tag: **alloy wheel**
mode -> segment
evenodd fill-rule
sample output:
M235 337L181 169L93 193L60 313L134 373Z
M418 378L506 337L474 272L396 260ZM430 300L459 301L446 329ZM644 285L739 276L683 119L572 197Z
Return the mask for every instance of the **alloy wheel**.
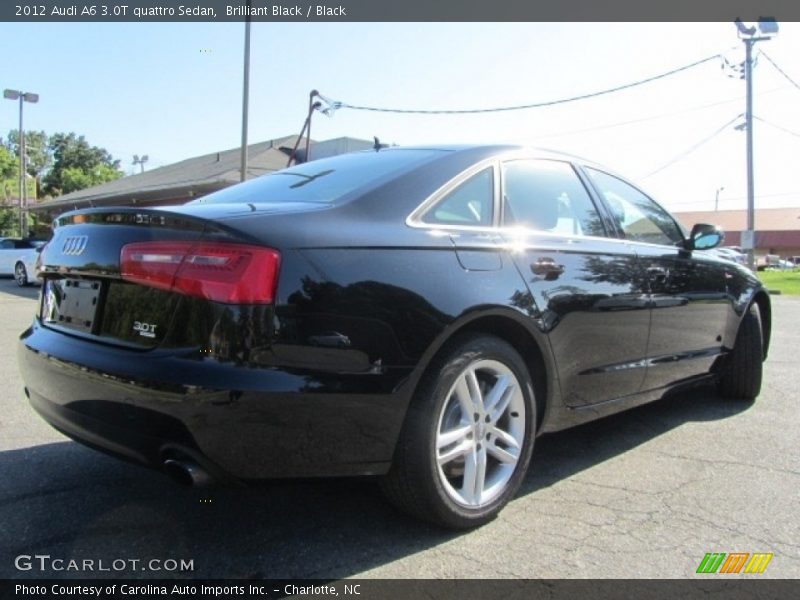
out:
M449 497L460 506L476 508L490 503L506 490L520 459L525 436L525 401L520 384L513 372L504 364L495 360L479 360L468 365L458 376L448 393L439 416L435 442L437 467L440 480Z
M28 281L27 277L27 273L25 268L23 264L19 263L15 266L15 279L18 286L22 287L26 285Z

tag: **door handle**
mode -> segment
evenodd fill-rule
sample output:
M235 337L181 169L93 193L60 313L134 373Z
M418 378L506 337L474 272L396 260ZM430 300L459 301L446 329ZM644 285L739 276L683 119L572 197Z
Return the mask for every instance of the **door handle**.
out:
M669 272L667 268L653 265L646 269L647 275L650 280L656 282L661 283L665 282L668 276Z
M531 271L536 275L542 277L546 280L551 281L556 279L563 274L565 270L563 265L558 264L554 259L547 257L543 257L530 265Z

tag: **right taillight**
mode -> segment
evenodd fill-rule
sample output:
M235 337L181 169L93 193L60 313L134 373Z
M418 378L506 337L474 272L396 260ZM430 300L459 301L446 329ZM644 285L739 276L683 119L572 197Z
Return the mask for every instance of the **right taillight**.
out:
M138 242L125 245L121 251L121 275L124 280L148 286L224 303L237 304L269 304L274 301L280 260L280 253L273 249L247 245L205 242Z

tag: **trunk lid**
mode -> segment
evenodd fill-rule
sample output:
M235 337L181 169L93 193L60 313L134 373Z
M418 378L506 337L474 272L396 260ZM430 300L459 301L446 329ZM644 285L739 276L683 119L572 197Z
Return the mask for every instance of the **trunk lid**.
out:
M209 212L204 205L174 210L126 208L89 209L65 214L56 219L53 237L40 255L39 276L43 278L42 299L39 315L44 326L66 333L106 343L140 349L151 349L157 347L183 347L201 345L208 339L208 331L213 325L215 311L208 299L177 292L169 286L170 277L166 277L167 285L133 283L123 278L121 259L124 247L129 245L160 248L171 245L186 248L203 247L215 250L229 248L249 248L258 253L260 244L245 234L205 217L222 217L219 206ZM192 327L173 328L173 322L177 313L195 315ZM183 261L179 260L170 268L183 269ZM217 257L202 257L213 262ZM169 256L163 262L170 267Z

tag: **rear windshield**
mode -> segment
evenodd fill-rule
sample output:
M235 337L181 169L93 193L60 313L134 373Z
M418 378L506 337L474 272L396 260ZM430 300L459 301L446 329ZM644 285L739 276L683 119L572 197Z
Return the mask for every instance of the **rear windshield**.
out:
M443 151L430 149L390 149L390 150L358 152L317 160L265 175L205 196L190 204L247 203L282 203L287 202L336 203L355 190L367 188L400 175L418 165L442 155Z

